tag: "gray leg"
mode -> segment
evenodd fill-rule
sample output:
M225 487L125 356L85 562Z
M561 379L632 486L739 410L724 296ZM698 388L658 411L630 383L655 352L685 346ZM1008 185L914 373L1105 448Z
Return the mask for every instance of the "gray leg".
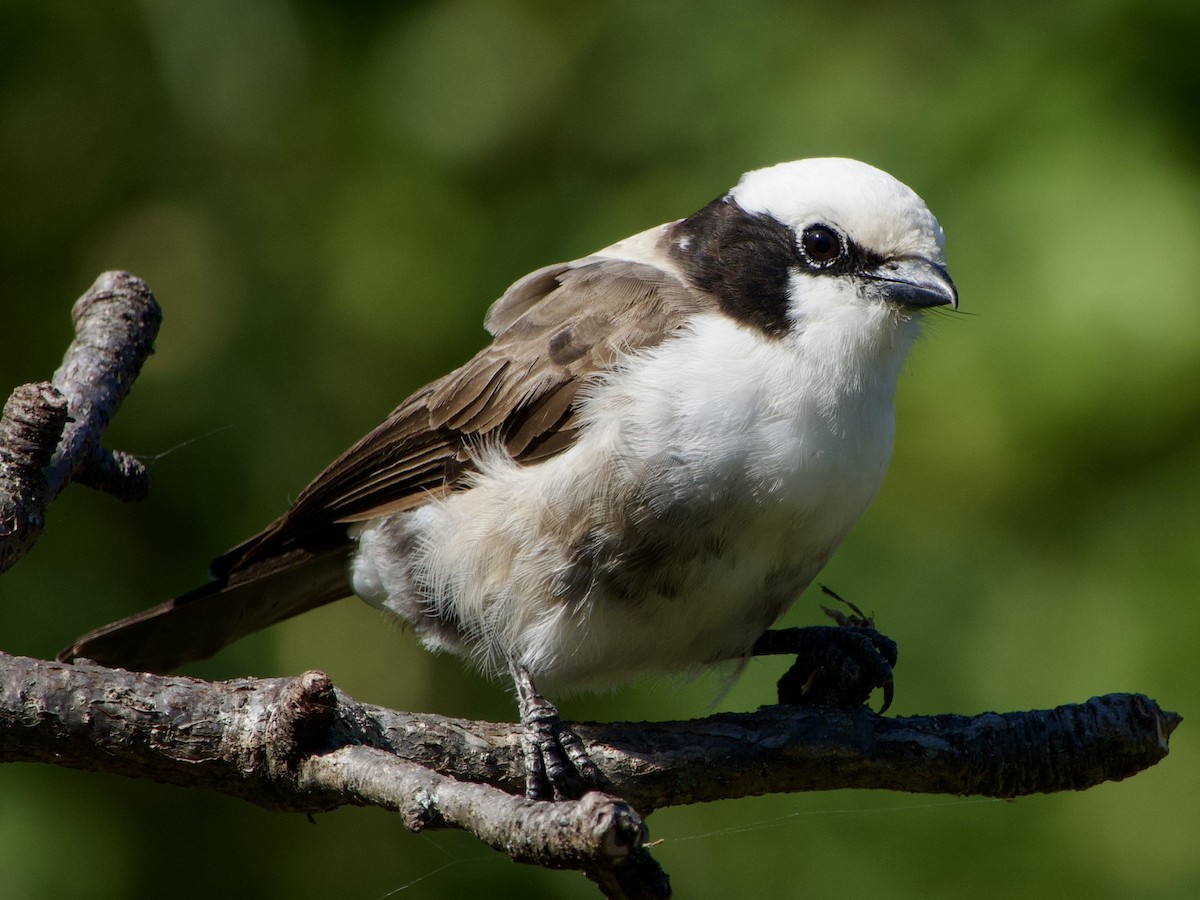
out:
M554 705L540 694L524 666L510 661L510 669L517 691L521 723L524 730L522 743L526 774L526 796L530 799L539 800L579 798L587 788L604 785L606 779L588 755L580 738L563 723Z

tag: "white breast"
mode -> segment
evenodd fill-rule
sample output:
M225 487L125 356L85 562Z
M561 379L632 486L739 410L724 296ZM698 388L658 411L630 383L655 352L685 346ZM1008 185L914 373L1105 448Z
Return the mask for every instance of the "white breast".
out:
M499 450L482 448L479 471L469 489L364 528L354 574L359 595L406 618L428 645L472 654L486 669L503 670L507 658L519 659L545 685L618 681L642 671L675 671L742 655L814 577L877 491L889 459L893 432L892 393L916 324L898 311L875 305L813 318L803 329L772 339L716 313L698 318L688 331L647 353L638 354L587 388L582 436L570 450L534 466L518 466Z

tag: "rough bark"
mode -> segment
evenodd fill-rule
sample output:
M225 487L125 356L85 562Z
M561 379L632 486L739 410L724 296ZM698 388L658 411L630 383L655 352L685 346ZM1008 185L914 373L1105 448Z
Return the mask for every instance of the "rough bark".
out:
M519 726L395 711L354 701L316 671L294 678L211 682L83 665L70 665L0 654L0 761L41 761L220 791L272 809L309 813L349 804L402 808L388 784L420 781L408 771L414 765L459 783L481 785L516 797L524 788ZM750 713L723 713L696 720L653 723L573 723L615 793L645 814L662 807L773 793L858 788L1009 798L1028 794L1082 789L1131 776L1164 758L1177 717L1140 694L1112 694L1049 710L888 718L866 709L836 710L772 705ZM445 824L432 817L415 816L415 825Z
M1139 694L1113 694L1050 710L968 716L884 718L867 709L837 710L776 706L754 712L663 723L577 723L573 726L611 786L611 795L593 792L574 802L537 802L524 799L519 726L396 711L357 703L316 671L291 679L242 680L217 683L0 655L0 761L44 762L217 791L277 810L314 814L343 805L377 806L400 813L409 829L461 827L517 860L549 867L582 869L612 897L665 896L667 880L642 846L647 833L641 817L660 807L779 792L861 788L1000 797L1086 788L1133 775L1163 758L1179 718Z
M0 761L41 761L220 791L272 809L317 813L344 804L391 806L393 795L379 787L395 776L373 751L461 782L486 785L515 796L524 789L519 726L399 712L354 701L316 671L297 678L252 679L215 683L86 665L69 665L0 654ZM645 814L669 806L782 792L839 790L847 787L991 797L1079 790L1133 775L1163 759L1178 718L1141 694L1111 694L1081 703L1030 712L884 718L868 709L820 709L780 706L674 722L578 722L573 726L616 793Z
M143 464L125 453L106 450L100 443L101 436L127 394L152 350L162 316L156 300L143 281L125 272L105 272L78 300L71 311L76 334L51 382L19 386L7 400L0 423L0 573L6 570L31 548L43 530L47 507L72 480L128 500L144 498L150 485Z

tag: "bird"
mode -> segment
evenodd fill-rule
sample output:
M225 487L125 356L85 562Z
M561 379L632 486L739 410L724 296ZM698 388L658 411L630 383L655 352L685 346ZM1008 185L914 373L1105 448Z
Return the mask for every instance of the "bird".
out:
M208 584L84 636L58 656L147 671L168 671L290 616L353 594L407 624L427 649L457 653L488 674L514 680L522 722L528 797L562 797L600 776L546 695L552 691L605 687L647 674L686 672L743 661L768 646L762 639L820 571L878 492L892 453L897 376L929 310L958 307L958 291L946 270L944 230L916 192L878 168L847 158L810 158L749 171L728 191L689 216L651 228L584 257L538 269L513 283L485 314L492 341L463 365L420 389L322 472L274 523L213 561ZM800 630L810 639L833 628Z

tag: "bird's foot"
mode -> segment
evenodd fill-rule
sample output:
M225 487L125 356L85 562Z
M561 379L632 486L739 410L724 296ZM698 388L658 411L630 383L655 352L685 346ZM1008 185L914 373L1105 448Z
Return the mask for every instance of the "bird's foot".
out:
M526 797L535 800L558 800L579 798L590 788L603 786L607 781L589 756L579 736L565 725L553 704L540 694L527 670L519 664L511 663L510 668L517 691L521 723L523 727L522 744L526 775Z
M897 643L875 629L872 618L822 585L822 590L850 608L851 614L822 606L824 612L838 623L834 626L811 626L766 631L754 644L751 655L795 654L796 661L777 683L778 699L781 704L834 708L853 708L867 703L873 690L880 687L884 691L880 715L890 707L893 697L893 668L897 661Z

